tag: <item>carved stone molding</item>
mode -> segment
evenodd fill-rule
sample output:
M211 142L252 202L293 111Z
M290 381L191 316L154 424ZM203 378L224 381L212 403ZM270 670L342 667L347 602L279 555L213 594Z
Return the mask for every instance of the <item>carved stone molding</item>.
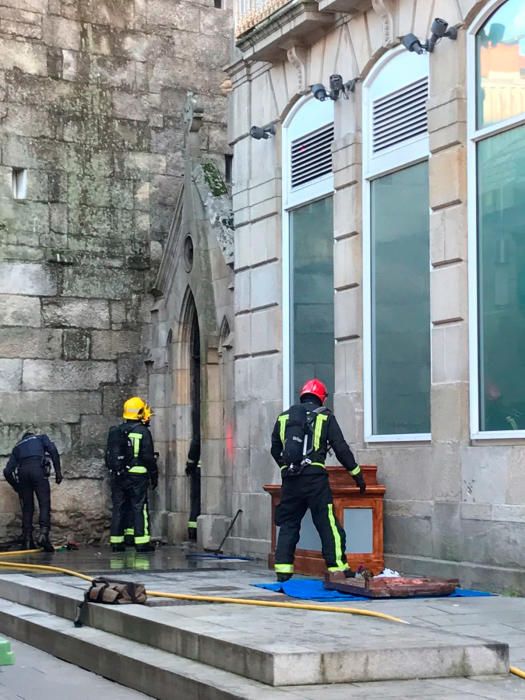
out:
M308 88L306 76L307 60L307 51L303 46L297 45L293 45L287 49L287 57L290 64L296 69L297 81L297 87L296 94L308 94Z
M396 39L396 31L395 27L396 13L395 3L394 0L372 0L372 6L375 13L381 18L383 30L383 45L387 47L393 45Z
M197 101L193 93L190 90L187 94L183 112L183 119L187 133L194 133L199 131L202 125L203 113L203 108L197 105Z

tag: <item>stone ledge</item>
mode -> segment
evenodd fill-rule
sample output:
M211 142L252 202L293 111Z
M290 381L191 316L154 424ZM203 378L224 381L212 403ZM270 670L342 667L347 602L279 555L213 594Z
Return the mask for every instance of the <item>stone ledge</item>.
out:
M334 24L336 15L318 12L318 2L296 2L292 1L237 38L236 45L243 53L244 60L256 60L274 62L281 62L286 56L286 46L299 43L304 46L312 45Z

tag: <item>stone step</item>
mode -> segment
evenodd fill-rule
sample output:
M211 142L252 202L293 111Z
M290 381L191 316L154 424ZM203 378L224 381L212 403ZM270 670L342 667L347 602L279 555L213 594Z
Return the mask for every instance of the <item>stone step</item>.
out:
M220 605L206 604L165 607L132 606L113 606L92 604L87 607L85 619L87 626L191 660L262 683L275 686L449 677L501 674L508 672L508 645L414 625L402 625L377 619L331 613L311 612L224 604ZM71 626L85 587L48 580L17 574L0 576L0 597L66 619Z
M0 600L0 627L6 635L32 645L64 660L133 689L144 693L160 700L172 700L177 697L186 700L265 700L269 694L276 700L298 700L298 696L275 689L269 689L266 685L181 657L90 627L75 628L70 621L30 607Z

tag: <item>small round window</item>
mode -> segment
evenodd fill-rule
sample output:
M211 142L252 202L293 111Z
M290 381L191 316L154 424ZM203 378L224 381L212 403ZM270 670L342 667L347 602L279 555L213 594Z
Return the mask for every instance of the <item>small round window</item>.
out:
M184 242L184 258L185 268L187 272L190 272L193 266L194 254L194 248L192 239L190 235L187 235Z

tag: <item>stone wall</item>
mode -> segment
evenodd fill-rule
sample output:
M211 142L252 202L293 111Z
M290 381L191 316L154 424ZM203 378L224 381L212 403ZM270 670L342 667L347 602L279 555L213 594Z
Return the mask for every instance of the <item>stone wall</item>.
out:
M187 91L193 90L207 109L203 128L203 148L222 161L227 148L225 140L225 98L220 92L229 34L229 12L215 8L213 0L195 2L160 0L6 0L0 8L0 391L4 408L0 420L0 455L5 456L28 425L48 432L63 455L65 482L53 490L54 524L61 534L72 533L85 540L99 540L107 526L108 496L102 459L107 427L119 418L122 400L128 395L147 391L143 346L145 321L149 320L147 294L152 285L183 175L183 139L182 112ZM4 481L0 485L0 541L12 538L16 530L18 502ZM25 170L28 191L22 200L14 199L12 187L13 170Z

